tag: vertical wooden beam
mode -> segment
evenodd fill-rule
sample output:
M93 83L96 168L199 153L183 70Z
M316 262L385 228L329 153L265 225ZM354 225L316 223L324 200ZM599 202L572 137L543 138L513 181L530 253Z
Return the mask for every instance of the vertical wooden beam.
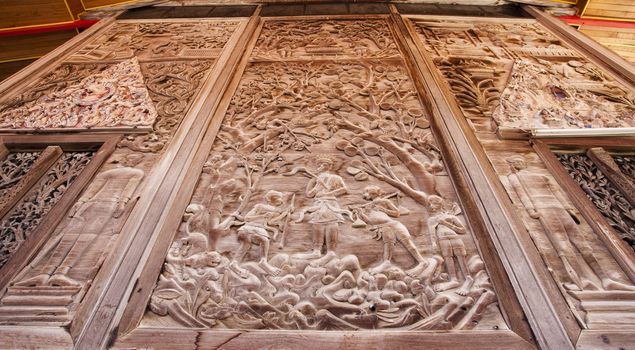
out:
M537 252L522 244L523 228L515 222L513 209L508 197L497 191L495 183L498 179L475 135L471 132L457 103L431 59L423 54L425 50L419 41L413 39L417 34L394 10L393 17L401 29L410 33L406 38L420 78L418 79L429 99L428 105L436 122L442 124L446 134L447 147L460 154L458 167L467 175L469 188L479 199L478 208L483 218L502 262L513 286L517 297L527 315L536 339L542 349L574 349L572 340L578 337L579 329L565 304L555 305L553 299L557 289L552 279L540 277L549 275L543 263L533 264L537 257Z

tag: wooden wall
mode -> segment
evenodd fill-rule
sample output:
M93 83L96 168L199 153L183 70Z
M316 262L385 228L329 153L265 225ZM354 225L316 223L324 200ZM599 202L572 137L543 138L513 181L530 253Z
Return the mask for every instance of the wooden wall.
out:
M579 29L579 31L591 37L595 40L614 51L631 62L635 62L635 28L627 28L605 27L598 26L582 25Z
M578 9L578 16L585 18L601 18L605 19L628 20L635 21L635 3L631 0L580 0L577 5Z

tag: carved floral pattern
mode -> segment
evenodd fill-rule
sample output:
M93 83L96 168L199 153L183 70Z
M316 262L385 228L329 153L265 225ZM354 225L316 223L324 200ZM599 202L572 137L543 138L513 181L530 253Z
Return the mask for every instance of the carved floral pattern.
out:
M9 109L0 114L0 128L33 128L37 129L56 128L83 128L106 127L110 128L125 127L149 127L157 116L157 112L149 98L137 60L132 59L112 66L101 72L87 77L63 90L57 91L27 102L16 108Z
M629 177L634 181L635 181L635 157L631 156L613 156L613 158L618 165L620 169L623 173Z
M424 45L447 80L466 116L471 119L492 117L500 127L527 130L537 128L629 127L635 125L635 95L620 83L605 75L594 65L569 48L552 34L536 23L509 23L442 21L415 21L416 28Z
M590 158L584 155L578 154L559 154L558 158L572 177L580 186L610 224L622 238L626 242L635 250L635 210L618 189L614 187L607 177L598 169Z
M0 197L4 197L11 189L23 176L27 174L31 167L34 165L38 158L40 152L11 152L4 158L0 164Z
M5 264L9 257L18 249L21 244L38 226L40 222L58 201L79 174L92 158L93 152L66 152L60 158L25 197L0 221L0 267Z
M131 23L121 22L117 23L103 34L77 52L71 59L76 60L94 60L127 59L134 57L202 57L212 57L218 54L227 42L240 22L234 21L199 21L172 23L161 22L153 23Z

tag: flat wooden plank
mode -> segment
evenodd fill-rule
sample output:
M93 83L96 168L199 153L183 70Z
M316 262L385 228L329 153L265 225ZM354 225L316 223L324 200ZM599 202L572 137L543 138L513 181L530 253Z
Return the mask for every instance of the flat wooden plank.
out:
M608 330L586 330L582 332L578 340L576 349L581 350L621 350L632 349L635 342L635 333L632 329L616 330L606 329Z
M7 37L3 37L0 41L0 61L25 58L40 57L61 45L78 34L76 30L65 30L27 35Z
M279 349L303 349L307 350L338 349L364 350L369 349L420 349L433 350L462 349L480 350L511 349L519 350L535 348L511 331L485 331L473 332L467 331L435 332L387 331L361 332L315 331L309 332L289 331L219 331L139 328L129 335L119 340L114 344L114 349L150 347L156 349L178 348L183 349L203 348L222 349L250 349L254 348Z
M0 28L16 27L41 24L72 21L74 19L69 12L64 0L3 0L0 4L0 13L3 13L0 17Z
M69 334L62 327L34 327L12 326L0 326L0 347L4 349L39 349L43 348L56 349L69 349L73 347L73 343Z

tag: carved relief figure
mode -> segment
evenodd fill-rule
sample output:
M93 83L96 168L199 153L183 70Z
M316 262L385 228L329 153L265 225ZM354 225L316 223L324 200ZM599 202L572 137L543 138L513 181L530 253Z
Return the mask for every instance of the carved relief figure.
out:
M530 172L527 167L525 158L521 155L508 158L511 171L508 177L511 186L524 206L528 211L530 217L540 222L563 264L568 275L573 284L564 285L570 290L595 290L601 288L608 290L635 290L635 286L631 286L617 281L611 277L610 272L605 271L595 256L592 248L578 227L578 214L552 181L548 177ZM583 267L583 262L589 265L591 272ZM598 277L600 285L596 283Z
M434 250L440 249L450 281L439 284L434 287L436 291L441 291L460 286L456 293L462 295L466 295L472 287L474 281L467 266L466 258L467 254L466 247L460 235L465 234L466 229L457 217L447 212L444 206L446 202L443 198L434 195L429 197L429 204L431 216L428 222L429 231L432 239L432 246ZM463 284L460 284L455 263L455 258L464 279Z
M369 186L364 189L363 197L371 202L354 211L362 220L371 225L374 225L370 228L383 242L384 250L382 263L378 266L374 267L372 271L383 271L392 265L392 259L394 251L394 247L397 242L401 243L404 247L416 261L417 265L406 272L409 276L418 277L429 264L420 253L409 232L406 226L392 218L398 218L401 214L399 210L392 201L384 197L383 191L378 186Z
M266 204L256 204L244 217L245 223L237 230L238 234L237 238L241 244L240 248L237 255L238 261L242 262L253 243L260 245L260 257L259 266L269 273L275 276L280 273L279 269L272 266L268 263L269 251L270 242L277 239L282 221L285 217L289 216L292 209L285 211L283 207L283 194L274 190L270 190L265 194Z
M309 259L318 257L322 255L322 247L326 246L326 254L330 255L335 254L339 233L339 225L345 222L344 215L352 218L350 211L341 208L336 198L347 193L348 190L342 178L338 175L331 172L334 166L334 160L329 157L321 157L317 159L318 171L317 177L311 179L307 185L305 193L307 197L314 198L314 202L312 206L302 209L299 218L295 221L302 222L305 213L309 212L309 223L315 227L312 236L313 245L312 252L300 256L305 259Z
M18 286L78 286L82 283L69 276L70 270L91 262L80 263L86 253L95 245L107 245L110 237L118 233L117 227L113 225L112 219L119 218L125 211L144 175L144 171L133 167L142 162L143 154L131 154L123 157L114 157L111 161L117 167L98 174L84 194L78 201L69 213L69 220L62 233L54 245L50 247L50 253L45 261L41 261L32 268L31 276L14 284Z
M411 235L414 226L425 233L430 214L429 201L434 196L454 198L429 121L402 60L393 60L400 55L386 21L380 18L365 32L367 21L347 20L265 21L259 40L228 108L177 235L151 297L148 310L141 324L151 326L169 323L192 327L251 329L355 330L364 329L441 330L472 328L485 312L494 320L501 317L495 306L496 298L470 232L463 226L465 250L464 286L447 284L458 272L450 272L431 246L426 234ZM269 247L278 240L275 251Z

